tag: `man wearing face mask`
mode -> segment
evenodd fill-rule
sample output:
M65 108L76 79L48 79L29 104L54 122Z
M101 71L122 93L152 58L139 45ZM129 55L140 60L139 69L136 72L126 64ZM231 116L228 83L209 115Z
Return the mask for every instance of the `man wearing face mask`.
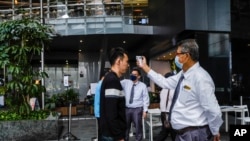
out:
M146 117L146 113L148 109L149 103L149 97L147 88L146 84L140 81L139 80L141 76L141 73L139 69L137 68L133 68L130 76L130 80L128 79L121 80L121 84L123 88L125 93L126 105L126 119L127 127L125 140L128 141L129 139L129 134L131 127L131 123L133 123L135 127L136 131L136 137L135 135L136 141L141 141L142 139L142 118L144 118Z
M177 132L176 136L175 141L220 141L220 136L219 129L223 122L220 108L217 100L215 96L215 88L214 83L211 77L208 72L201 67L198 60L199 58L199 47L195 39L185 39L187 40L180 41L177 45L176 57L175 60L176 64L181 70L180 72L173 76L166 78L152 70L146 63L146 59L144 56L142 63L137 62L138 66L144 70L149 78L161 87L169 89L175 89L175 90L171 106L170 105L169 121L171 122L172 128Z

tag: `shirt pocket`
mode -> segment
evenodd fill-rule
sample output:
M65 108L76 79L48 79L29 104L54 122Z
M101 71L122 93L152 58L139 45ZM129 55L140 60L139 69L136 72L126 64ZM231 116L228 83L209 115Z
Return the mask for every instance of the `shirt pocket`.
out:
M187 105L191 100L192 102L193 97L192 92L194 90L190 89L193 88L189 85L185 84L181 86L181 91L180 92L179 99L180 103L185 104L183 105Z

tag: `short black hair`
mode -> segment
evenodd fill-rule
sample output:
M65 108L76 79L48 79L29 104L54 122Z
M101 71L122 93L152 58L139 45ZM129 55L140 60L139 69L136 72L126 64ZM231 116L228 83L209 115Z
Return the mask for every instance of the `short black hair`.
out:
M134 69L133 67L131 73L133 71L137 71L140 76L141 76L141 72L139 68L138 67L134 67Z
M123 59L124 58L124 54L128 54L127 53L123 48L119 47L115 48L113 48L110 50L109 57L109 61L112 67L115 63L115 62L119 57Z
M169 72L165 74L164 77L167 78L174 75L174 73L173 72Z

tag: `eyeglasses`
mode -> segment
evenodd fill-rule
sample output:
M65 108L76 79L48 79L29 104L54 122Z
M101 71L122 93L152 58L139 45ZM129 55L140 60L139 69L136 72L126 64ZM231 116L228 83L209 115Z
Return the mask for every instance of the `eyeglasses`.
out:
M176 54L177 56L182 54L186 54L190 52L179 52L181 53L176 52Z

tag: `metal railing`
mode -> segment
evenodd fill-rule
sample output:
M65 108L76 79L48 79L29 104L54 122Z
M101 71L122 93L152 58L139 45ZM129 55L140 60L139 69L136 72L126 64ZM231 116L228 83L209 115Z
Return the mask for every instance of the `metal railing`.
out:
M55 3L49 2L43 4L43 15L45 24L50 25L60 34L65 35L99 34L120 33L135 33L133 32L144 30L143 27L140 29L135 31L135 28L139 28L134 25L148 25L148 16L142 14L135 16L133 16L132 12L127 12L128 14L124 16L124 6L122 2L106 2L96 0L94 3L89 0L84 0L83 3L72 3L76 1L68 1L66 0L65 3L59 2ZM1 8L0 13L0 22L11 20L20 19L26 17L35 18L40 20L41 16L40 11L41 11L40 7L37 2L31 5L26 2L21 5L17 6L14 5L10 8ZM151 34L151 32L146 32L146 34ZM145 32L142 33L145 34Z

